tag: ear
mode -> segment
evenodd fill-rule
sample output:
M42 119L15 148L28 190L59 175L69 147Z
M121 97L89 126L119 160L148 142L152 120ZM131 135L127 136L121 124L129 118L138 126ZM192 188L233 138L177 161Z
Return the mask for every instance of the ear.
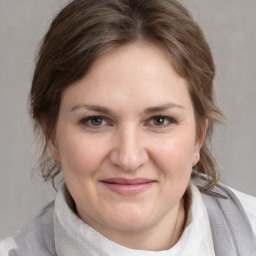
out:
M44 135L45 136L48 149L52 157L55 162L55 163L59 164L60 162L59 152L58 149L56 140L54 140L51 138L47 138L48 136L46 134L46 128L45 124L42 124L42 128Z
M200 151L204 142L207 131L208 125L208 119L204 119L201 130L202 132L201 137L197 139L197 141L195 143L194 155L193 156L192 166L194 166L199 162L200 158Z
M55 162L55 163L60 164L60 158L58 149L57 144L57 143L52 141L52 139L48 139L47 143L48 149L52 157Z

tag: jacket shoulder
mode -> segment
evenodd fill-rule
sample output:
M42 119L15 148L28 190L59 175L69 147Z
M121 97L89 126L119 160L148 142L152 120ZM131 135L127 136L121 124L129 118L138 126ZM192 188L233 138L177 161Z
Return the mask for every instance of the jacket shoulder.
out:
M246 194L235 189L229 187L238 198L240 201L247 215L251 225L254 232L255 238L256 236L256 197L251 195Z
M53 222L54 214L54 202L51 203L44 207L44 208L39 215L28 223L21 229L17 231L14 237L18 250L21 255L37 256L38 255L42 256L55 255L54 236L54 220Z
M0 256L17 256L21 255L32 256L49 256L55 255L54 236L54 227L53 223L54 213L54 202L52 202L44 207L40 214L29 222L19 230L15 231L14 236L6 239L0 242Z

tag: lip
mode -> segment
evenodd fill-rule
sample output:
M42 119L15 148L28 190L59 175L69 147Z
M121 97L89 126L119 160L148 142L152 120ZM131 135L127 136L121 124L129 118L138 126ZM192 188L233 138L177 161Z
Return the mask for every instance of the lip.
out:
M103 185L104 185L109 189L114 192L123 195L134 195L139 194L149 189L155 182L155 180L154 180L143 178L128 179L124 178L110 178L101 181Z

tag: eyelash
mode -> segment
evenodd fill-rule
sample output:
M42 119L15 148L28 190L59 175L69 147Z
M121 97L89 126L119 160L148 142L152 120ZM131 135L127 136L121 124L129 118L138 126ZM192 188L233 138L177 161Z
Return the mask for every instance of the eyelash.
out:
M167 124L159 125L151 124L154 126L158 128L162 128L167 127L172 124L176 124L177 123L175 119L167 116L157 115L158 116L154 116L147 120L150 120L150 122L155 120L158 119L164 119L164 123L166 121L169 123Z
M154 126L154 127L159 129L167 127L171 125L172 124L176 124L177 122L175 119L167 116L160 115L156 115L151 117L145 122L147 123L146 126ZM89 116L85 118L81 119L79 123L84 126L87 127L94 129L99 129L106 125L96 125L90 124L88 123L94 119L102 119L102 121L107 123L107 126L111 126L112 125L110 121L106 118L102 116L98 115L92 115L94 116ZM168 124L158 125L153 124L149 124L150 122L155 120L156 119L164 119L164 122L168 121Z
M98 115L93 115L95 116L89 116L85 118L82 119L79 123L83 125L84 126L96 129L98 129L102 127L102 125L96 126L98 125L89 124L89 121L93 121L91 120L96 119L98 118L104 120L106 122L108 122L106 118L102 116Z

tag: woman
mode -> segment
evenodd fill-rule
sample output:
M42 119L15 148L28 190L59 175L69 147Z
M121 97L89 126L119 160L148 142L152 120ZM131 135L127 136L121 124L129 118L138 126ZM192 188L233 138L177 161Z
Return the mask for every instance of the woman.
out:
M4 255L113 255L252 255L255 251L256 216L251 213L256 206L256 199L238 192L232 193L227 187L218 184L219 180L217 165L207 146L215 123L221 120L221 114L213 99L214 65L209 47L200 29L184 8L174 0L107 0L74 0L57 15L43 41L35 71L30 95L31 113L38 136L42 135L44 142L40 166L44 180L52 180L62 172L65 181L58 193L55 203L47 206L42 213L11 238L4 240L1 244ZM249 218L245 214L236 196L240 199Z

